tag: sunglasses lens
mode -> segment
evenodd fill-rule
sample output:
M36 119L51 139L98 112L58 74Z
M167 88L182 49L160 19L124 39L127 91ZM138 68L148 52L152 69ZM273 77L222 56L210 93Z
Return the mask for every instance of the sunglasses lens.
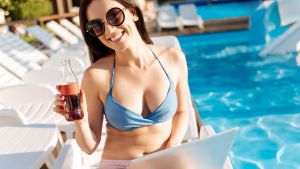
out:
M114 26L118 26L122 24L124 21L125 17L123 12L122 9L118 8L111 8L113 9L109 10L106 16L107 22L112 25Z
M104 23L98 20L94 20L89 22L87 28L88 26L88 32L94 36L100 36L104 33L105 29L104 31L105 27L104 29Z

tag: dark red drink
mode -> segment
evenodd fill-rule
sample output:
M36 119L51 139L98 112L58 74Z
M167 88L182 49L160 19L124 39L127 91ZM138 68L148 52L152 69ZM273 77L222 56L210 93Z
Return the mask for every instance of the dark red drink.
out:
M65 112L66 110L65 119L69 121L79 120L83 118L84 117L84 113L82 111L80 104L80 94L79 87L78 83L69 83L71 84L62 85L60 86L61 92L61 94L65 97L66 103Z

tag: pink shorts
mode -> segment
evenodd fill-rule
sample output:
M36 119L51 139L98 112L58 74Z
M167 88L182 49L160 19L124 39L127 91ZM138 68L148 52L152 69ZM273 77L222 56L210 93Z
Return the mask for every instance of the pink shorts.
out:
M100 163L100 165L98 169L127 169L128 163L129 165L130 160L101 160Z

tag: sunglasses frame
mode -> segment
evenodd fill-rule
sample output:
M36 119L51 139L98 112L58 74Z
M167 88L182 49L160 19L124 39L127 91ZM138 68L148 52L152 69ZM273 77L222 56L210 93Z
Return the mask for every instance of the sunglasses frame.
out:
M119 26L123 24L125 20L125 15L124 10L128 9L126 7L122 9L118 7L114 7L109 10L108 11L106 14L106 21L109 25L114 26ZM90 34L91 36L96 37L102 36L105 32L105 21L104 21L100 19L94 19L92 20L87 22L86 27L86 32ZM118 9L122 14L123 15L123 19L121 23L117 24L116 25L111 23L108 18L109 18L109 13L113 10L115 9ZM91 32L92 26L90 26L91 21L92 22L96 22L94 21L102 23L103 27L103 32L99 35L97 35Z

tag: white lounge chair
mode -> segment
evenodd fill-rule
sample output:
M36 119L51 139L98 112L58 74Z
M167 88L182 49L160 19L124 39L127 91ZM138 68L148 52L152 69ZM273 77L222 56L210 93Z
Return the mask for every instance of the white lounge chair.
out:
M161 6L158 10L157 26L159 32L160 31L165 28L178 28L176 29L181 30L183 28L182 25L179 20L175 9L173 6L169 5L163 5L165 6Z
M52 34L45 30L41 27L37 25L32 26L27 28L28 33L35 37L36 38L42 43L50 49L50 51L46 51L47 54L52 58L69 56L70 57L78 57L82 59L87 68L90 64L89 58L86 46L84 44L78 45L72 46L74 45L67 45L63 42L58 39Z
M27 28L27 32L41 42L50 49L54 51L56 51L62 48L63 47L63 43L53 35L48 32L42 28L38 25L34 25Z
M66 122L65 118L58 114L53 111L53 104L54 96L56 92L53 89L46 86L29 84L24 85L13 86L2 88L0 90L0 104L6 109L14 109L16 113L15 117L19 117L20 121L23 121L24 124L56 124L60 130L66 133L67 138L72 138L74 130L73 123ZM24 118L20 118L24 116L26 120Z
M20 114L15 111L17 110L11 109L7 109L1 108L0 111L0 127L4 126L13 125L21 125L27 123L27 120L23 114Z
M46 26L53 32L62 39L66 42L71 45L75 45L79 43L79 39L73 34L71 33L55 21L50 21L46 23Z
M22 78L23 76L27 71L40 69L42 67L39 65L49 58L47 56L38 50L34 48L27 43L25 42L15 35L8 31L5 32L1 34L0 35L0 65L15 75L19 78Z
M82 75L86 68L85 64L83 62L80 58L76 57L61 56L61 57L50 58L50 59L46 61L43 65L43 68L52 69L62 70L61 69L61 63L62 59L64 59L68 58L70 61L71 66L73 70L76 75Z
M72 20L76 25L80 26L80 20L79 16L76 16L72 18Z
M152 40L154 44L159 45L164 45L170 47L174 47L182 51L182 49L178 40L176 37L177 36L160 36L156 37L151 37L151 41Z
M53 169L83 169L82 152L78 145L77 146L76 140L72 139L68 139L60 151L58 156L55 161L53 167Z
M179 12L179 16L180 22L181 22L183 26L198 26L199 28L203 28L203 21L201 17L197 14L197 7L193 4L183 4L178 6L179 10L178 8Z
M30 45L26 42L19 38L19 37L8 31L4 31L6 32L0 34L0 50L14 59L18 61L25 62L29 62L38 64L43 63L46 59L47 61L48 57L40 51L36 49Z
M73 24L73 23L66 19L61 19L59 22L59 23L69 30L79 38L82 40L83 40L83 38L80 28Z
M18 169L22 168L31 169L40 169L45 163L47 166L47 168L52 168L52 162L54 158L52 155L52 151L59 141L60 144L60 136L58 131L55 125L47 125L41 124L39 125L22 125L4 126L0 127L0 138L1 136L0 145L0 164L1 164L0 168L5 169Z
M26 73L23 78L23 82L26 84L37 84L48 85L54 89L55 89L55 86L58 85L61 79L61 76L62 72L58 69L42 68L44 69L37 70L33 70Z
M4 68L5 67L0 66L0 88L7 86L22 84L23 83L21 79L20 79L15 75L10 72Z

